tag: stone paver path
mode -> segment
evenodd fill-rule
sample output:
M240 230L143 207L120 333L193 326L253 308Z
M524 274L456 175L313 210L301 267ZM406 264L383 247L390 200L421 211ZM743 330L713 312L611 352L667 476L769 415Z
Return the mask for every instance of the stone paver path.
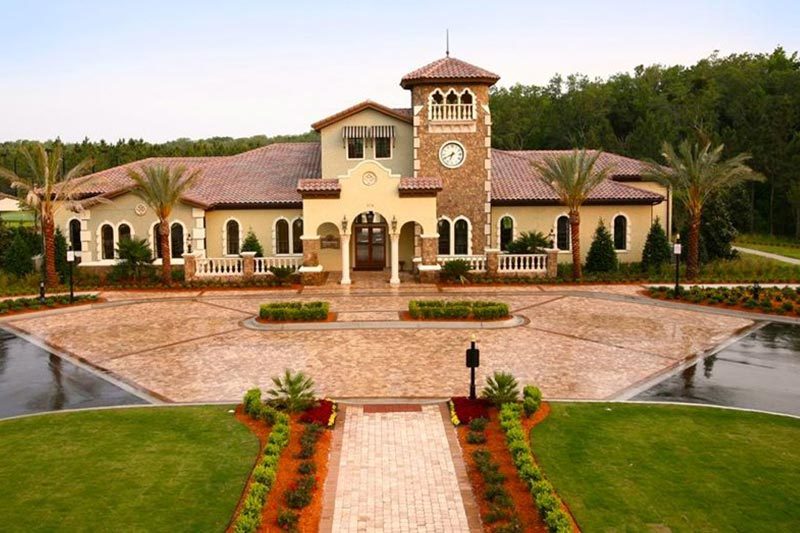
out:
M362 406L347 406L335 496L331 532L469 532L470 526L439 405L423 405L418 412L366 412Z

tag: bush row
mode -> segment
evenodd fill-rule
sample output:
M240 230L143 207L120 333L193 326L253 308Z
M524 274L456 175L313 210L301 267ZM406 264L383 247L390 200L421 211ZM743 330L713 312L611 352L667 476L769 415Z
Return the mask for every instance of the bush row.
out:
M316 302L277 302L260 305L259 317L264 320L283 321L319 321L327 319L329 308L329 302L314 301Z
M6 300L0 301L0 314L12 311L16 311L26 309L40 309L43 307L54 307L58 305L69 305L69 295L60 295L56 296L46 297L43 304L38 297L20 298ZM93 294L91 295L75 295L73 300L77 303L96 301L98 296Z
M311 423L306 425L300 440L300 450L295 457L303 460L299 465L297 471L298 476L296 480L284 493L284 501L288 508L280 508L277 523L280 528L285 531L294 532L300 519L299 510L309 505L313 498L313 492L317 486L316 467L314 460L317 442L321 437L325 429L323 425L315 423Z
M493 461L489 451L483 448L473 451L472 455L475 465L483 480L485 485L482 496L487 503L489 510L483 517L484 521L489 524L496 524L501 521L506 523L492 528L494 532L505 531L522 531L522 524L515 511L513 499L505 487L506 476L500 470L499 464ZM482 432L473 432L469 433L482 435Z
M260 526L263 506L277 476L277 471L281 453L288 444L290 435L289 416L261 403L261 393L259 389L252 389L245 394L244 401L244 411L253 418L274 419L270 433L263 451L262 459L253 471L252 482L249 487L240 512L234 523L234 533L252 533L258 530Z
M410 300L408 306L408 310L411 317L415 319L463 319L472 318L478 320L487 320L505 318L509 313L508 305L500 302L484 301L455 301L433 300Z
M544 479L542 474L535 462L520 419L522 407L518 404L512 403L506 403L500 408L500 424L506 436L506 444L520 477L528 487L534 499L535 503L549 530L554 533L571 533L573 529L570 521L552 485Z
M756 309L762 312L780 314L800 314L800 290L788 287L781 288L773 287L762 288L754 286L744 287L699 287L681 288L677 296L673 287L658 286L647 289L651 297L662 299L677 299L691 303L714 305L722 305L731 307L740 306L750 309Z

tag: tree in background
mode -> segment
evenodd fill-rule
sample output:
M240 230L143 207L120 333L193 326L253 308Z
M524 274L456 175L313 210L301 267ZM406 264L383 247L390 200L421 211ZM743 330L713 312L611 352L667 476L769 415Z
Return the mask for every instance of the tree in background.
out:
M748 180L763 180L763 177L745 164L751 157L747 154L740 154L728 159L723 158L723 145L712 146L711 142L701 134L695 143L687 139L681 142L676 151L668 142L663 142L662 153L666 166L650 162L646 175L668 187L673 191L675 199L682 204L688 214L688 236L687 279L695 279L699 271L699 253L701 224L704 206L715 195L726 189Z
M672 257L672 252L667 235L658 218L656 218L651 225L650 229L647 236L643 251L641 264L642 270L646 271L657 268L666 263L670 262Z
M601 218L596 229L587 257L586 266L586 270L590 272L611 272L617 270L618 266L618 260L612 237Z
M59 281L63 283L66 279L68 268L69 266L67 262L67 244L66 239L60 228L56 228L54 237L55 255L56 270L58 274Z
M575 150L569 154L547 157L543 162L533 162L534 168L539 171L543 178L552 185L562 204L567 207L571 227L572 269L573 279L577 280L581 278L580 229L580 208L593 190L610 175L611 167L596 169L595 165L602 152L598 151L591 153L584 150Z
M257 237L250 227L241 248L241 252L256 252L255 257L263 257L263 248Z
M25 193L24 203L38 214L44 239L44 256L45 278L48 286L58 285L58 274L56 268L55 232L55 215L60 209L69 208L80 211L82 207L77 201L78 178L83 175L91 168L92 160L88 158L83 160L66 172L63 157L63 146L57 143L52 149L47 149L40 143L33 143L19 150L30 172L22 177L12 170L0 167L0 177L8 181L13 188Z
M171 213L185 192L194 185L201 174L200 168L190 172L183 166L169 167L162 165L143 165L138 169L128 169L128 176L136 183L133 192L151 208L159 219L159 229L160 247L162 262L162 281L166 286L172 283L170 237L169 225Z
M32 253L25 239L20 233L16 233L9 246L5 251L3 258L3 265L5 270L19 277L21 277L32 272L33 268Z

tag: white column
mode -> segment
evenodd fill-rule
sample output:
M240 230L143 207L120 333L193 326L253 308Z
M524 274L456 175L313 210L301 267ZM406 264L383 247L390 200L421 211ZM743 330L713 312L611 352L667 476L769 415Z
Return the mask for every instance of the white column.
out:
M343 233L341 236L341 241L340 245L341 251L341 256L342 276L340 284L345 285L351 285L350 272L350 233Z
M391 241L391 272L390 285L400 285L399 270L399 241L400 237L399 233L393 233L390 235Z

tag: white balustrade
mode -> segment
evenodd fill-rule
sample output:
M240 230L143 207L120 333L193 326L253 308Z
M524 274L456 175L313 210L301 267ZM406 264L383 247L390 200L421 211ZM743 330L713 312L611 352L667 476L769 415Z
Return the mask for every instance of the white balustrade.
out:
M486 257L483 255L438 255L437 260L438 264L443 265L448 261L459 260L463 260L469 263L471 272L486 272Z
M284 256L258 257L255 258L254 271L254 275L271 275L270 268L291 268L294 272L302 266L302 255L294 255L290 256Z
M499 254L498 272L546 272L547 268L547 254Z
M473 104L430 104L430 121L459 121L474 120L475 116Z
M243 275L243 258L233 257L235 258L198 258L196 261L196 276L201 277L230 277Z

